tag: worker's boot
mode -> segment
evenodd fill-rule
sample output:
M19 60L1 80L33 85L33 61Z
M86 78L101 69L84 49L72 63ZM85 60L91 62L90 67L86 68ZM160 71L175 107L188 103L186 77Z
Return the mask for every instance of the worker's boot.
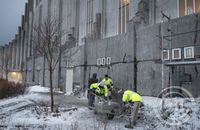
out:
M128 128L133 129L133 126L131 124L127 124L126 126L125 124L125 128Z

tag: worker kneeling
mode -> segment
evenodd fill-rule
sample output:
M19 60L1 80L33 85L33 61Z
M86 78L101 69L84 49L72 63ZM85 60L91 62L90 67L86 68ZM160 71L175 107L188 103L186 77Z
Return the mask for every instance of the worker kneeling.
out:
M94 97L95 95L105 99L107 100L108 98L108 89L106 85L102 83L94 83L90 85L90 90L89 88L90 95L91 93ZM89 103L90 101L92 105L93 104L92 108L93 106L94 108L94 100L89 98Z
M124 107L127 103L131 104L131 111L130 124L124 126L127 128L133 128L134 125L136 125L137 117L138 119L137 115L138 117L138 112L140 105L142 101L142 97L137 93L130 90L126 90L123 94L122 100L124 105Z

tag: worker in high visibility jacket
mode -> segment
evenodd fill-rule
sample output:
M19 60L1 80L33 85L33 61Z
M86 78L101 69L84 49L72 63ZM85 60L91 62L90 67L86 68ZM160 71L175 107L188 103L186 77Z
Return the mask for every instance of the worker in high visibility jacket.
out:
M124 126L127 128L133 128L134 125L136 125L136 123L138 116L138 111L140 106L142 102L142 98L139 94L135 92L130 90L126 90L123 94L122 100L125 106L126 103L130 103L131 105L131 117L130 124Z
M90 91L90 93L95 95L102 96L106 99L108 98L108 90L107 86L103 83L94 83L90 85L89 93Z
M98 87L97 85L96 94L100 96L104 96L106 99L108 96L108 89L106 85L102 83L100 83Z
M109 99L112 99L112 95L111 97L112 94L111 94L113 90L113 82L111 78L106 74L102 80L101 79L101 83L107 84L106 85L108 89L108 95Z
M122 100L122 101L126 103L127 102L132 102L130 103L138 102L142 102L142 100L141 96L137 93L130 90L126 90L123 95Z
M109 90L112 90L113 88L113 82L111 78L106 74L104 78L103 78L101 82L105 83Z
M88 90L88 105L89 109L92 109L94 107L95 97L95 93L96 89L99 84L98 82L96 83L91 83Z

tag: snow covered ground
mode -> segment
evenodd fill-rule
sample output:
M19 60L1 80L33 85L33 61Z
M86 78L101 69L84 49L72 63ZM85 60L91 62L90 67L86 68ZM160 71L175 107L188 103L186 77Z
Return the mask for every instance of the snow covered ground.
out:
M60 116L53 117L48 108L50 98L48 94L43 94L49 92L49 89L39 86L34 86L29 88L29 92L27 94L13 98L0 100L0 130L17 130L15 129L28 130L128 130L123 126L128 123L126 118L122 117L116 117L112 120L107 120L105 116L100 114L95 115L94 112L83 105L76 105L65 103L59 106ZM171 99L166 99L165 101L166 111L160 112L162 101L161 103L161 99L153 97L143 97L143 101L145 106L144 115L143 117L139 119L137 124L134 129L139 130L164 130L200 130L200 98L196 98L194 102L192 102L188 99L175 98ZM72 108L77 108L77 110L68 110Z

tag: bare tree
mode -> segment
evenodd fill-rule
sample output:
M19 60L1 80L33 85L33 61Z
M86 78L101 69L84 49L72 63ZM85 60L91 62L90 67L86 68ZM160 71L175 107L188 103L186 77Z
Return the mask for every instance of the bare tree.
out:
M55 18L48 18L43 22L37 26L34 26L34 39L33 37L34 45L34 49L36 53L41 55L44 56L44 57L47 62L49 74L50 93L51 95L51 111L54 112L54 106L53 87L53 73L59 61L59 58L61 58L61 54L66 48L66 44L62 45L61 42L62 37L65 35L64 30L63 32L60 28L60 24L59 20L54 17Z

